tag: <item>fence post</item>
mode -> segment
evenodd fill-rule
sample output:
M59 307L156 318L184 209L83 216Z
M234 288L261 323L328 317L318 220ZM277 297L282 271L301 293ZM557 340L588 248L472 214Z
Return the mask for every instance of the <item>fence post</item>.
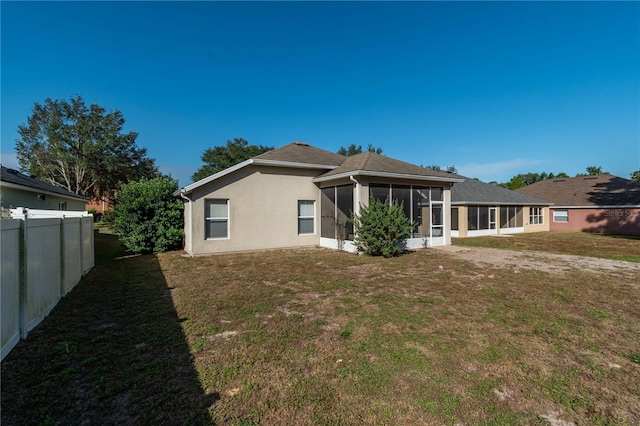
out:
M21 221L20 243L19 254L19 320L20 336L23 340L27 338L27 305L28 299L27 290L27 276L28 270L27 265L28 253L27 242L28 224L27 213L23 210Z
M65 220L65 216L63 215L60 222L60 262L61 266L60 271L60 297L65 297Z

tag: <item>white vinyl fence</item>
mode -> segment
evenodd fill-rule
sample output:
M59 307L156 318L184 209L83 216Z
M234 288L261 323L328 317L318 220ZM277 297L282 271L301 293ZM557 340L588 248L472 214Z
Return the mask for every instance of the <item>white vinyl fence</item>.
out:
M28 332L34 329L51 311L62 297L69 293L80 280L94 265L94 249L93 216L84 212L34 210L19 208L11 210L11 219L0 219L1 263L1 360L9 353L21 338L26 339Z

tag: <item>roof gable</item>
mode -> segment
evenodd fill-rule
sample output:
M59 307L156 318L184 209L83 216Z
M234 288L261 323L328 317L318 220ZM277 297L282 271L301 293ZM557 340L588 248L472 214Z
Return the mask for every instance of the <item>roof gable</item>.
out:
M504 205L550 205L550 202L491 184L486 183L475 179L465 178L464 182L453 184L451 195L452 199L452 204L481 204Z
M594 176L583 176L571 178L555 179L549 179L537 182L516 190L517 192L550 200L557 206L609 206L640 205L640 183L608 174Z
M89 198L76 194L65 189L39 180L3 166L0 166L1 171L0 174L0 181L19 186L25 190L33 192L44 192L53 193L60 196L88 202Z
M372 152L366 152L347 157L340 166L319 176L315 181L321 181L350 174L385 175L392 175L400 177L418 177L457 182L462 180L463 178L455 174L434 170L391 158Z
M302 142L294 142L281 148L265 152L253 158L259 160L267 160L283 162L313 164L331 166L338 166L344 162L347 157L314 147Z

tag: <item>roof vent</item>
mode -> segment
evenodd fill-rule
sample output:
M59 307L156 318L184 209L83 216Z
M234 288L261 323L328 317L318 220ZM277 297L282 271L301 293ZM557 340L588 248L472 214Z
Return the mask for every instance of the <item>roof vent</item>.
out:
M305 146L309 146L309 144L304 142L299 142L297 141L292 143L296 144L294 145Z

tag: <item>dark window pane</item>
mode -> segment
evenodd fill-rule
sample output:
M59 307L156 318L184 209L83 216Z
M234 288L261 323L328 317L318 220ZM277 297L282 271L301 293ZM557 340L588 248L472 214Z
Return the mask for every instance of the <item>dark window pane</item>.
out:
M390 187L389 185L371 184L370 187L370 196L377 199L382 202L387 203L389 202L389 197Z
M397 186L393 185L392 188L392 201L403 206L403 210L407 218L411 218L411 191L409 186Z
M451 210L451 230L459 230L459 226L458 221L459 221L458 214L458 208L454 206Z
M352 241L354 237L353 225L350 220L353 209L353 185L348 185L346 186L342 186L336 187L337 193L337 203L338 215L337 219L339 230L342 234L341 236L346 240Z
M469 206L468 209L468 230L477 230L478 228L478 207L476 206Z
M330 187L321 189L321 237L326 238L335 238L335 187Z
M432 224L436 226L442 226L443 224L443 209L442 205L434 205L436 204L432 205Z
M515 227L523 227L523 212L522 207L517 207L515 218Z
M299 218L299 234L313 234L314 232L314 219L312 218Z
M227 220L206 220L206 238L228 238L227 225Z
M509 212L511 211L512 207L508 206L501 206L500 209L500 228L504 228L508 227L509 219Z
M413 221L417 223L416 228L414 230L414 237L426 236L429 232L429 187L413 187Z
M489 229L489 208L487 207L482 206L478 208L479 210L479 225L478 229L481 230Z
M440 187L432 187L431 190L431 199L434 201L442 201L443 199L443 189Z

